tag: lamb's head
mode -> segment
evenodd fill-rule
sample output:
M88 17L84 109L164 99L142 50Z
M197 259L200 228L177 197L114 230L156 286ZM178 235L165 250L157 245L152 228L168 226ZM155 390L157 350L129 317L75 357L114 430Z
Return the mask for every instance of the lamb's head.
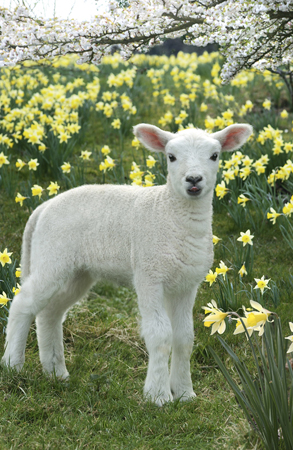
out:
M251 126L247 124L237 124L231 125L221 131L211 134L199 129L189 129L181 131L175 134L162 130L155 126L147 124L140 124L134 127L134 134L147 149L157 152L164 152L167 158L169 175L168 180L172 187L174 193L189 199L194 199L202 197L211 192L214 188L219 162L219 153L226 151L233 151L239 148L244 144L251 134L253 130Z

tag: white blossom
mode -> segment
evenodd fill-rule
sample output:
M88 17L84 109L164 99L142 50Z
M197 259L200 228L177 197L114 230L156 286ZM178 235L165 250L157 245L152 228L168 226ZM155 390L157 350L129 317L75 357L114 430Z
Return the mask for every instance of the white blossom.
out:
M129 0L129 6L121 9L117 0L110 0L108 4L108 10L93 17L88 22L80 22L76 20L38 19L29 16L29 12L22 5L13 11L0 7L0 53L1 65L13 65L28 59L38 60L45 57L50 58L72 52L80 53L80 63L91 61L98 65L103 55L111 53L112 45L119 44L121 55L127 59L135 50L159 43L164 38L185 36L185 43L200 45L215 42L219 43L225 59L221 75L224 81L227 81L245 67L254 67L260 69L275 69L279 66L293 64L293 33L292 29L293 13L293 0L225 0L202 0L198 2L191 0Z

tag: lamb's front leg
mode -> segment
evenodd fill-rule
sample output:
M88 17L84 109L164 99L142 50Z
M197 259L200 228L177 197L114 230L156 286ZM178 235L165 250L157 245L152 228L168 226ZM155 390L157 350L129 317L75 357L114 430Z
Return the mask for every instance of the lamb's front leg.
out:
M171 371L170 380L171 391L173 395L174 399L179 398L182 400L188 400L194 398L196 395L193 390L190 369L190 359L192 351L194 338L193 323L193 307L196 291L194 291L191 295L182 299L173 300L170 311L173 335L172 346Z
M170 320L164 308L163 291L162 287L160 286L155 288L137 289L139 307L141 315L141 334L145 341L149 356L147 375L144 388L144 395L160 406L173 399L170 388L169 370L168 366L172 340L172 329Z

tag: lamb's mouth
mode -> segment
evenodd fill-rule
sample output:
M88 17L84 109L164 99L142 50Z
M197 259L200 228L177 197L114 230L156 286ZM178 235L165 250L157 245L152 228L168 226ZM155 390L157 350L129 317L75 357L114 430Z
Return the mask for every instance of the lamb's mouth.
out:
M197 186L193 186L188 189L187 190L188 194L191 196L197 196L201 193L202 189Z

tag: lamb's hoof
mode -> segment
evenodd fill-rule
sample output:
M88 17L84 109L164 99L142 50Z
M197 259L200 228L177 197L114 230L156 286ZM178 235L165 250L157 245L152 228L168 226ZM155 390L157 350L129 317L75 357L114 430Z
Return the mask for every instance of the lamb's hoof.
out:
M156 405L161 407L162 406L165 404L173 401L173 397L171 391L163 392L159 392L153 393L149 390L150 391L145 391L145 397L146 399L151 401L156 404Z
M179 401L191 401L195 399L196 398L196 394L192 391L190 392L184 392L180 394L177 394L173 393L173 396L174 400L177 399L179 399Z
M60 380L67 380L69 377L69 372L65 369L59 369L55 368L54 370L49 370L43 369L43 372L48 376L51 378L56 378Z
M1 366L9 369L13 369L17 371L18 372L20 372L23 367L24 364L24 360L13 360L13 358L7 357L4 355L1 360Z

